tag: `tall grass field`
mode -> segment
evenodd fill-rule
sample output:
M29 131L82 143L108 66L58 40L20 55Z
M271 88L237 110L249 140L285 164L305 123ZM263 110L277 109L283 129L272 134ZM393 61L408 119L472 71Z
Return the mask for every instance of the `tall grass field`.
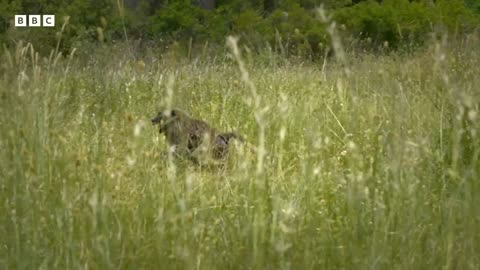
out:
M40 55L31 44L19 43L16 48L2 49L0 59L0 269L480 269L480 39L473 35L458 43L440 39L413 53L368 53L340 52L319 62L290 60L273 55L252 53L233 38L228 39L224 52L215 57L179 58L172 54L157 54L152 51L135 60L121 45L81 52L81 48L68 55ZM234 145L227 164L222 168L197 165L171 156L164 137L149 121L164 106L179 108L221 130L240 132L254 151L240 143Z

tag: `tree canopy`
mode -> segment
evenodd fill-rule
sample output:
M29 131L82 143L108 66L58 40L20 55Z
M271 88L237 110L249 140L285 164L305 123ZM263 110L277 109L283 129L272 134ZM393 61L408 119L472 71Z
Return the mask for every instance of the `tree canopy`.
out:
M8 45L16 40L23 39L50 49L57 44L60 30L65 23L62 35L62 49L68 50L82 42L113 42L124 38L184 43L188 42L217 44L222 45L227 35L237 35L254 47L268 44L273 47L281 43L289 53L314 55L323 52L330 42L326 27L335 21L344 35L360 40L368 40L371 47L386 43L393 48L414 44L422 44L428 38L428 34L436 29L448 32L463 33L477 29L480 24L480 0L262 0L124 0L74 0L66 1L44 0L26 0L0 1L0 41ZM56 32L45 28L13 28L13 18L15 14L55 14L57 18ZM328 22L319 18L318 8L322 7L328 15Z

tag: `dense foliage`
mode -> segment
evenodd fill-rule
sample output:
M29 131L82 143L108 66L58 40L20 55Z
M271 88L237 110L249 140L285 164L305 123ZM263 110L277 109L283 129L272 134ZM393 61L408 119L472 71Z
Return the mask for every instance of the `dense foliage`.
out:
M57 45L60 35L63 41L60 45L62 49L69 50L73 47L79 47L79 43L95 41L110 42L121 39L148 40L159 43L169 43L176 41L183 45L194 43L200 45L206 42L223 46L226 35L233 34L239 35L254 49L271 48L289 54L308 56L322 53L329 43L328 26L334 21L341 25L344 34L355 39L369 41L368 46L373 47L386 42L393 48L421 44L430 37L428 33L444 31L457 34L473 30L480 25L480 0L474 0L410 0L358 1L344 0L340 1L298 0L273 0L255 1L251 0L215 1L215 9L205 9L195 0L159 1L135 0L125 1L101 0L96 1L86 0L58 1L46 0L19 0L15 1L0 1L0 39L8 45L24 38L47 52ZM57 29L25 28L20 29L12 27L14 14L57 14ZM318 7L324 7L329 18L319 18ZM63 33L59 34L61 26L66 23Z

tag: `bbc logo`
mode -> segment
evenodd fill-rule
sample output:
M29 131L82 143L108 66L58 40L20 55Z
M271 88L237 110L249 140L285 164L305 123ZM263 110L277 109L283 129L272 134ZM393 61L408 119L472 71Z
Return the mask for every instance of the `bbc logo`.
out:
M15 24L14 22L15 27L54 27L55 25L55 15L15 15ZM28 16L28 21L27 19Z

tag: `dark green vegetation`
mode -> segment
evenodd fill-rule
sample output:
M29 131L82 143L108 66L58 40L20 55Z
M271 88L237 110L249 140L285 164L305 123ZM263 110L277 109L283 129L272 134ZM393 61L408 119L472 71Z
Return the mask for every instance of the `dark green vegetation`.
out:
M103 42L110 43L127 38L131 41L142 40L146 47L152 46L170 48L173 43L182 53L190 58L193 53L210 48L215 53L223 49L226 35L239 35L243 37L241 42L248 45L251 50L280 52L285 55L291 55L312 58L317 58L330 49L329 20L335 20L340 27L340 34L349 41L344 45L355 48L374 48L383 47L386 41L391 49L418 47L431 39L430 33L449 33L457 38L471 31L480 25L480 0L386 0L382 1L322 0L187 0L128 0L124 1L104 0L74 0L68 1L26 0L0 1L0 40L12 45L16 40L22 39L37 44L37 49L46 53L56 47L61 26L68 21L62 35L61 48L65 55L75 47L83 47L90 43ZM43 29L13 28L13 14L57 14L57 30ZM317 9L320 5L326 10L328 17L322 19Z

